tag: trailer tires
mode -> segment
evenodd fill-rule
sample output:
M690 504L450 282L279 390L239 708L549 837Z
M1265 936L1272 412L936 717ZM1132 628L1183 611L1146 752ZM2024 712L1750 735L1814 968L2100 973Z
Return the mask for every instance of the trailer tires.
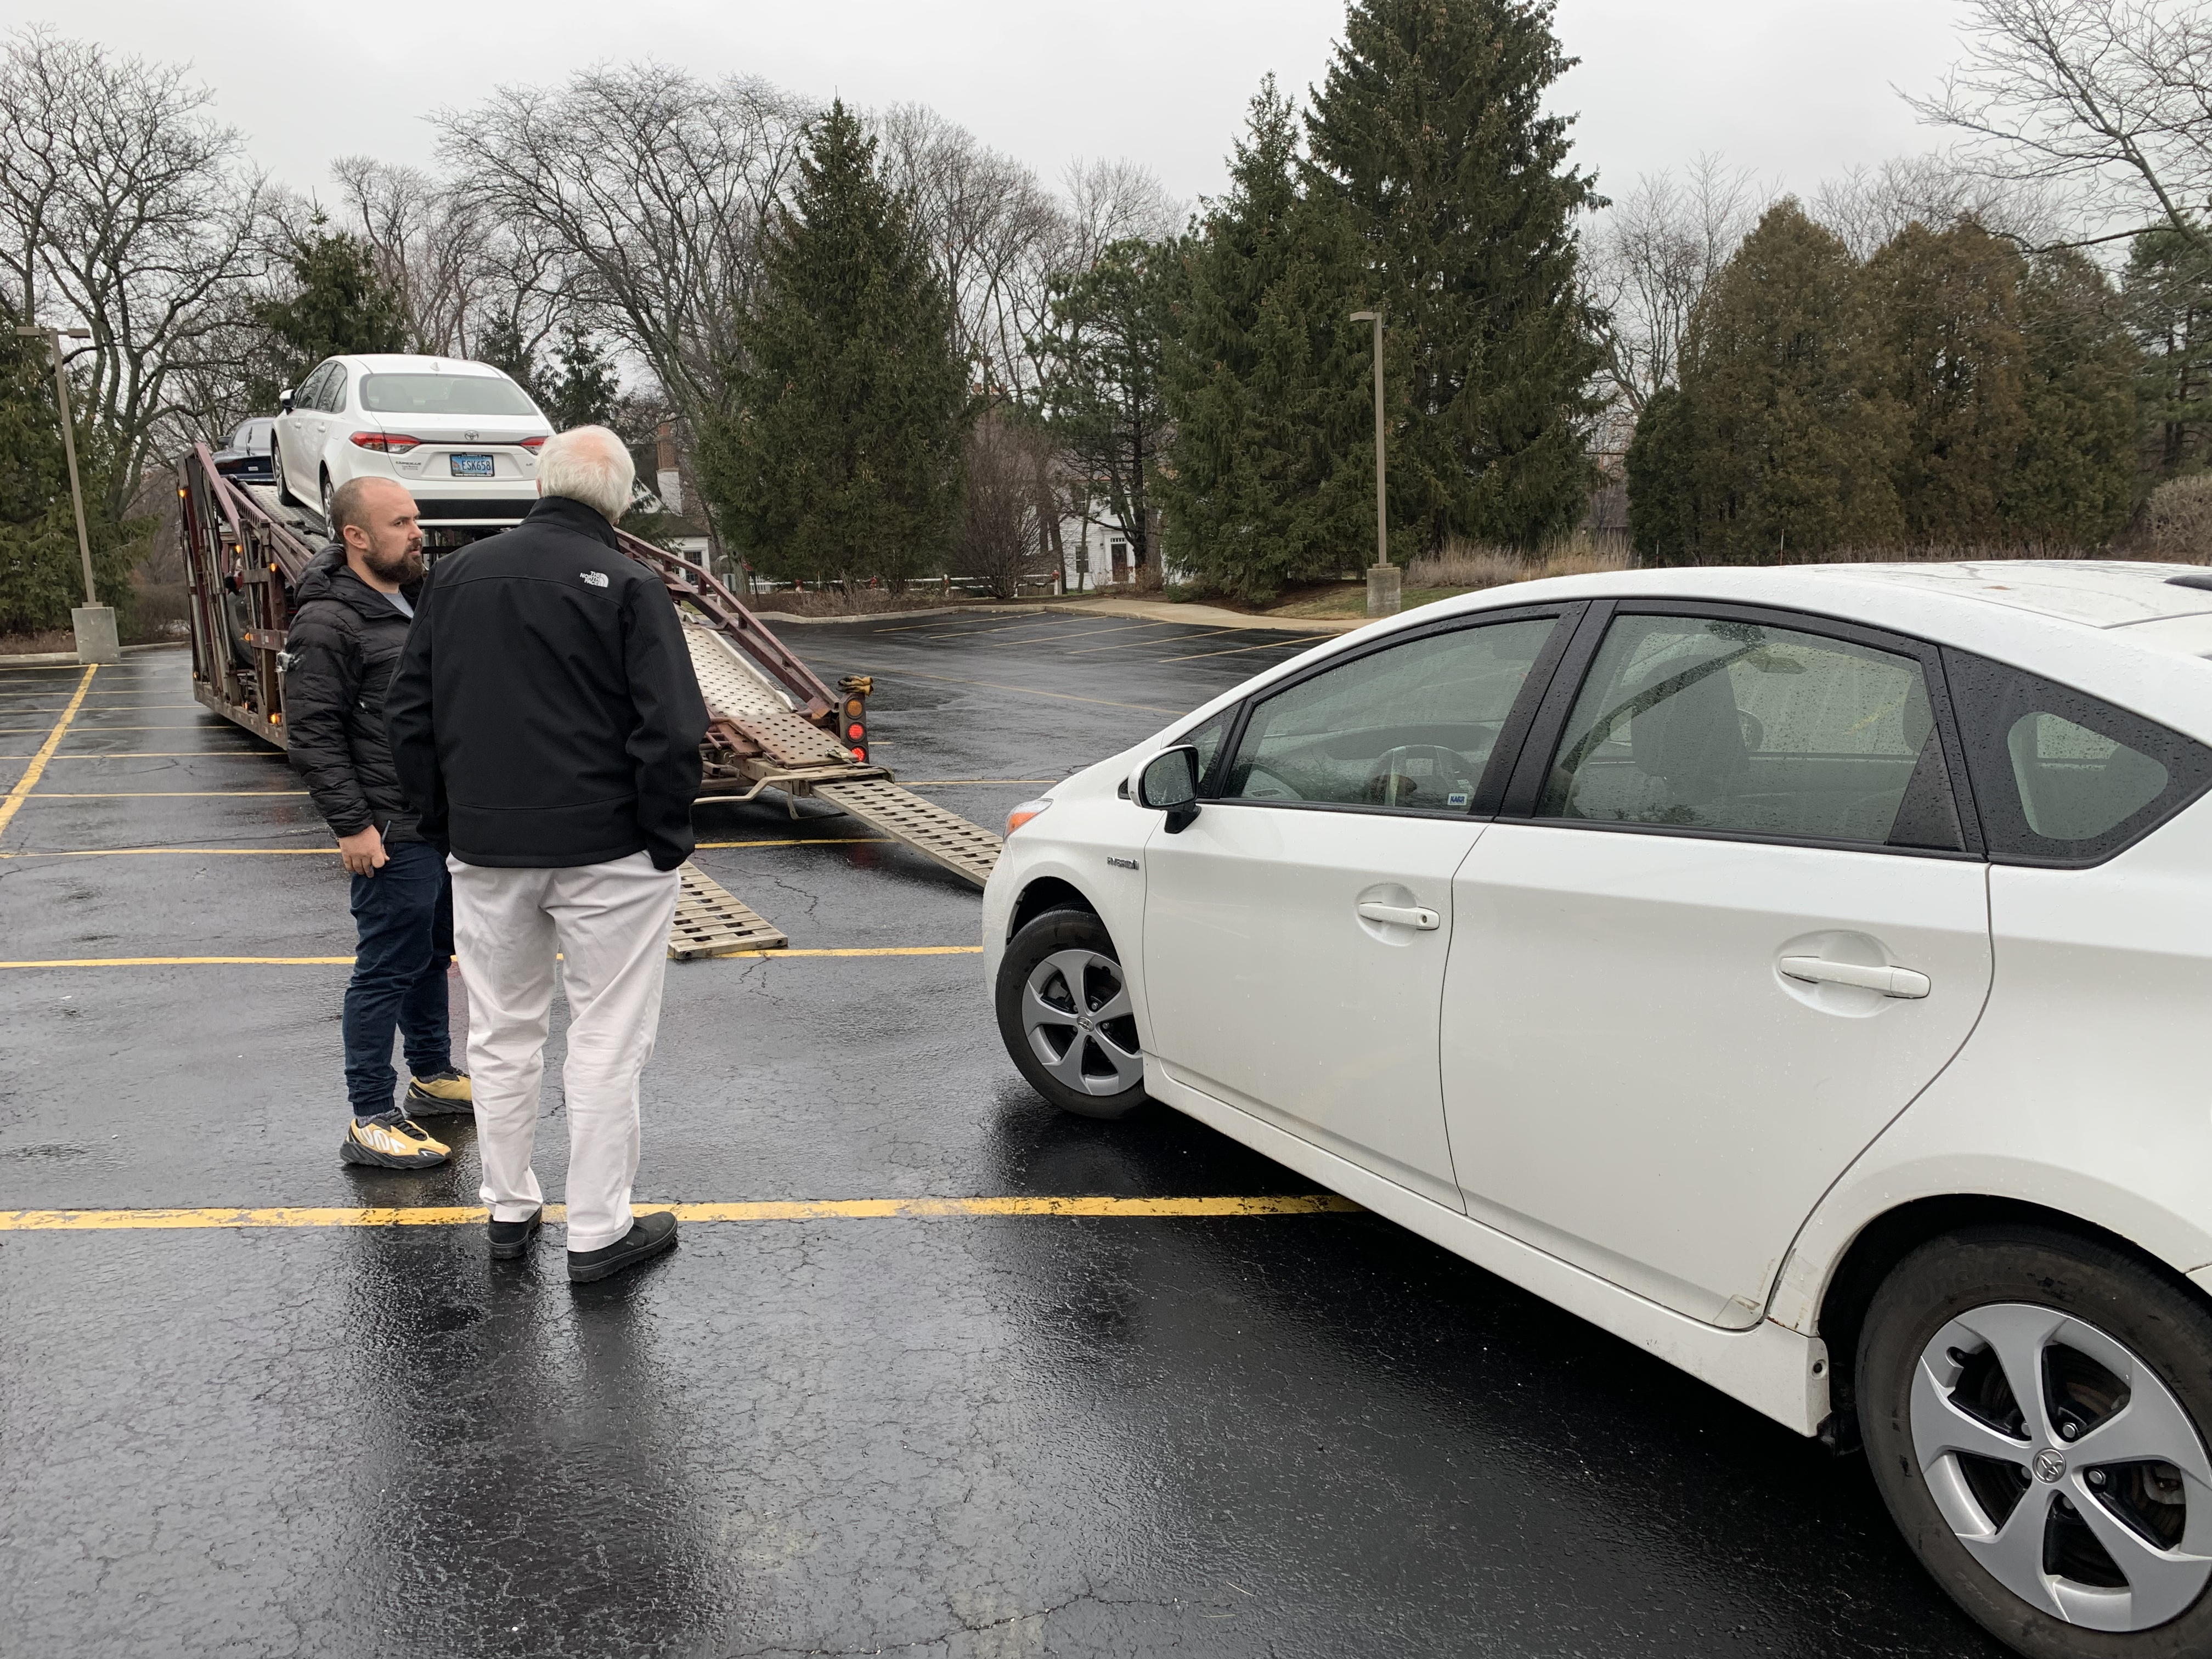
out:
M1026 1080L1049 1103L1073 1115L1108 1121L1124 1118L1146 1103L1141 1048L1129 991L1112 938L1099 917L1083 908L1057 908L1038 915L1017 932L1002 959L994 991L999 1026L1008 1052Z

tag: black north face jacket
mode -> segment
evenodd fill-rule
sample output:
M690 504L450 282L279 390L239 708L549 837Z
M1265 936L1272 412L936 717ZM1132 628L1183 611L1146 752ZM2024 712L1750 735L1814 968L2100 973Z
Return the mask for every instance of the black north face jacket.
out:
M347 566L343 544L333 541L309 566L295 592L295 611L286 635L283 702L290 763L307 784L315 807L340 837L375 825L387 843L421 840L415 813L405 799L386 736L385 704L389 684L409 631L410 619L389 598L368 586ZM402 589L402 598L420 593L420 583Z
M609 522L588 505L558 496L540 501L520 526L442 557L433 568L387 701L387 729L400 776L427 837L466 864L555 868L610 861L646 850L658 869L674 869L695 846L689 815L702 775L699 749L708 720L673 603L659 579L621 552Z

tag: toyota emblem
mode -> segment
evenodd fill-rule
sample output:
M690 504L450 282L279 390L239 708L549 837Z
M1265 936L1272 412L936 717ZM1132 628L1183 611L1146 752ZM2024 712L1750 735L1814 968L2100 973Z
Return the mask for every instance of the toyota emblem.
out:
M465 440L468 441L477 441L480 434L476 430L468 430L464 434Z
M2036 1454L2033 1461L2033 1471L2038 1479L2046 1483L2056 1483L2063 1478L2067 1470L2067 1461L2064 1455L2056 1449L2045 1448Z

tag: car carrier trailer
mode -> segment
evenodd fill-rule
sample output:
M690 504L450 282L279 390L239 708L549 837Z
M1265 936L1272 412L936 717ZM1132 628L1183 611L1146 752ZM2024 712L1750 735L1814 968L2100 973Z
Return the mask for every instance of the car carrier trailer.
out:
M897 786L892 771L872 762L866 733L867 677L848 677L833 692L706 568L617 528L621 550L659 576L676 603L710 721L702 752L702 799L751 799L775 790L795 817L799 799L825 800L981 887L1000 853L1000 837ZM317 520L270 487L222 475L202 444L179 459L180 538L190 594L194 697L206 708L273 744L285 746L284 651L296 586L313 556ZM669 951L683 958L782 947L787 937L687 861ZM438 532L447 544L495 532L495 528Z

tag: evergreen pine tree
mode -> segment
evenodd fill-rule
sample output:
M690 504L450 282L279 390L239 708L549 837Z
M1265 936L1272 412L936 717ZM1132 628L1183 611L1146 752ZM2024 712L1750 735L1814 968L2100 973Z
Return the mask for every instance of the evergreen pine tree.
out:
M936 568L948 545L959 501L962 441L970 404L966 367L954 352L951 301L911 230L906 205L887 185L876 160L876 143L838 100L814 129L792 204L766 239L762 295L750 322L749 361L738 374L736 417L710 423L701 441L702 485L738 544L765 573L811 579L903 574L917 568Z
M1650 395L1638 416L1625 456L1631 544L1639 563L1647 567L1696 563L1697 511L1692 485L1693 456L1684 396L1678 387L1667 385Z
M403 352L408 349L401 297L380 276L368 244L348 233L326 231L319 216L307 234L295 239L286 258L296 288L289 297L261 305L258 316L289 371L285 384L293 385L322 359L339 354Z
M2059 250L2035 256L2021 284L2022 326L2027 345L2027 422L2020 453L2007 492L2006 511L2015 534L2031 543L2057 548L2092 549L2103 545L2124 528L2131 513L2136 461L2135 389L2142 357L2119 318L2118 296L2102 271L2078 250Z
M2007 539L2006 504L2027 422L2027 354L2018 284L2025 263L2015 248L1967 221L1938 233L1915 221L1875 253L1863 270L1864 300L1874 323L1875 380L1898 417L1891 473L1905 536L1913 542L1953 545L1992 544Z
M2123 282L2124 306L2142 355L2138 392L2142 426L2140 469L2148 487L2203 465L2212 455L2212 267L2193 241L2170 229L2146 231L2133 240Z
M1857 264L1839 239L1807 217L1793 199L1771 207L1699 299L1686 333L1680 376L1687 487L1694 500L1693 553L1699 562L1770 564L1844 546L1894 542L1903 525L1889 471L1895 416L1874 389L1876 367Z
M1043 370L1040 399L1042 412L1091 499L1103 501L1111 520L1127 534L1136 566L1158 568L1152 495L1168 420L1164 404L1164 349L1179 301L1181 250L1175 245L1133 237L1109 244L1089 270L1057 277L1048 325L1030 345Z
M1307 198L1300 189L1295 110L1269 76L1252 102L1247 137L1235 147L1229 192L1210 208L1185 258L1184 294L1164 353L1165 407L1174 434L1158 483L1173 561L1208 586L1255 603L1271 600L1285 584L1364 566L1372 536L1372 455L1368 325L1348 322L1364 282L1334 197ZM1385 379L1402 403L1404 352L1399 351L1401 374Z
M1576 214L1594 202L1590 179L1566 165L1569 118L1543 112L1544 94L1569 66L1552 31L1552 0L1353 0L1345 33L1309 124L1314 160L1346 208L1351 229L1376 271L1389 326L1410 337L1408 426L1391 444L1390 514L1427 548L1455 534L1530 547L1571 526L1583 509L1592 475L1583 449L1599 354L1577 295Z
M16 337L17 314L0 301L0 633L67 627L71 607L83 602L82 574L50 358L41 340ZM112 472L113 447L82 414L83 404L72 400L79 416L75 436L96 584L103 601L126 609L132 591L129 573L143 544L125 542L125 532L143 532L142 526L117 524L102 508Z

